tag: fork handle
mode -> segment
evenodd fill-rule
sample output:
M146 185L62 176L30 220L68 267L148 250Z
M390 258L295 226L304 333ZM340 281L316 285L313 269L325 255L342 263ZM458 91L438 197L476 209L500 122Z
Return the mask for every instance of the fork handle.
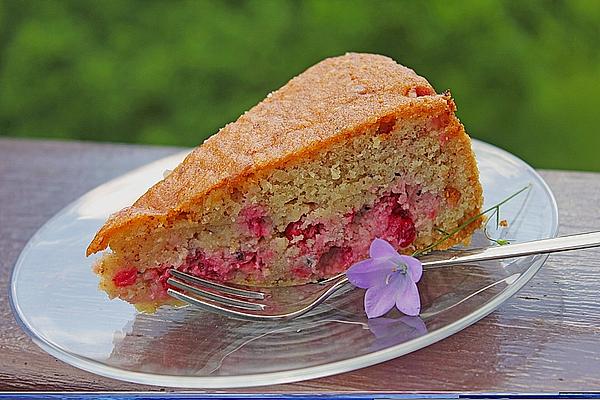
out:
M494 260L538 254L545 254L573 250L590 248L600 246L600 232L585 233L520 243L476 249L465 250L462 255L443 260L431 261L423 261L422 266L428 269L442 267L471 262L476 262L490 260Z

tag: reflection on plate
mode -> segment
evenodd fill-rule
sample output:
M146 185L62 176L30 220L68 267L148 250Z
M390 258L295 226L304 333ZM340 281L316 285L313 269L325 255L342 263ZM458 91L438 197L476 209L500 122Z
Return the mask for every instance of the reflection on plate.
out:
M95 257L85 258L84 251L87 244L108 215L132 202L162 176L164 170L173 168L186 154L179 154L150 164L103 185L85 195L61 211L38 231L24 249L13 271L11 290L11 304L24 329L41 348L67 363L104 376L140 383L178 387L211 388L226 388L277 384L331 375L379 363L422 348L461 330L490 313L521 288L540 268L547 256L537 256L428 270L419 284L423 304L421 317L408 317L391 311L385 318L367 320L362 307L363 290L351 290L328 301L303 318L287 322L272 323L240 321L190 308L174 309L165 308L153 315L137 314L132 306L119 300L109 301L104 293L97 290L97 278L90 270ZM556 204L550 191L539 175L522 161L504 151L474 140L474 147L480 170L486 205L494 204L530 183L531 189L502 207L502 215L511 225L500 233L515 242L555 237L558 225ZM490 245L481 231L473 239L473 247Z

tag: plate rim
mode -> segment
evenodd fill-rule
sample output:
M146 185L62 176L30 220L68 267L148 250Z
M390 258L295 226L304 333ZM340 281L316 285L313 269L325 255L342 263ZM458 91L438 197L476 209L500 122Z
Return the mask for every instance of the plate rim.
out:
M177 157L187 154L191 150L185 150L159 159L135 168L95 187L60 209L35 232L23 248L11 270L10 277L9 303L16 322L36 345L52 356L72 366L91 373L117 380L147 385L184 388L231 389L283 384L313 379L340 374L388 361L426 347L450 336L466 328L490 314L521 289L533 278L548 258L548 254L535 256L529 268L516 279L514 283L493 297L481 307L444 327L403 343L356 357L320 365L282 371L232 376L187 376L158 374L126 370L108 365L100 361L76 354L46 340L34 330L14 299L17 295L15 282L17 270L38 236L44 233L48 226L68 209L115 181L121 179L153 164L164 162L165 159ZM550 202L552 222L550 237L556 237L559 229L559 217L556 199L548 184L535 169L519 157L497 146L472 138L473 143L485 150L492 150L511 160L516 161L536 177Z

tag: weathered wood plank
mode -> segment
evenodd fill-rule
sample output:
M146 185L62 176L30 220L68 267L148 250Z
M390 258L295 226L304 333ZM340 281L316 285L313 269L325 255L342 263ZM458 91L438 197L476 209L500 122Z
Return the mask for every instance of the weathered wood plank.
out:
M589 250L581 252L552 255L540 273L520 293L491 315L473 326L443 341L409 355L375 366L336 376L293 384L242 390L246 392L365 391L555 391L600 390L600 299L600 250ZM176 152L181 149L141 146L0 139L0 320L0 390L170 390L124 383L100 377L69 366L45 354L20 330L11 314L6 296L10 271L21 250L31 235L54 213L90 189L137 166ZM560 211L561 233L566 234L600 229L600 174L544 171L543 175L556 194Z

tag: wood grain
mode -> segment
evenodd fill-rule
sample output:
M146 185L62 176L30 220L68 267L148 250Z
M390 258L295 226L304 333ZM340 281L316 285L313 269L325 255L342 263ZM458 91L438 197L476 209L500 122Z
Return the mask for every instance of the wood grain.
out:
M237 392L301 392L394 391L542 392L600 390L600 261L600 249L551 256L538 275L520 292L495 312L478 323L445 340L409 355L371 367L340 375L292 384L241 390ZM104 378L76 369L44 353L21 331L11 313L7 297L10 270L28 239L52 215L90 189L135 167L182 150L175 148L124 145L0 139L0 390L171 390L126 383ZM561 234L600 230L600 174L551 171L542 171L543 175L555 193L559 205Z

